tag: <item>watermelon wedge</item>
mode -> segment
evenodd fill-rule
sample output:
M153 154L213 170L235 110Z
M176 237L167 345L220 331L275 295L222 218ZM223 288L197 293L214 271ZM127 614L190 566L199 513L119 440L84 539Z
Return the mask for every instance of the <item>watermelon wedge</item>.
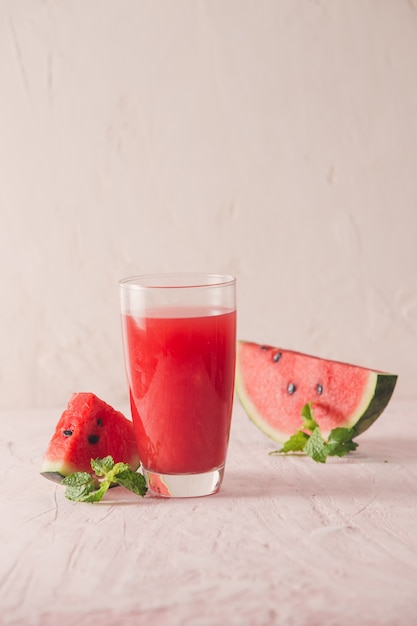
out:
M76 471L92 472L90 459L103 458L108 455L112 456L115 463L120 462L127 463L134 472L139 467L140 463L134 435L132 422L119 412L93 394L84 392L72 394L67 406L56 425L55 431L49 443L41 464L40 472L43 476L60 483L64 477Z
M311 402L316 420L324 437L328 436L329 432L336 427L355 428L357 436L369 428L385 409L393 393L397 379L395 375L345 363L320 358L315 356L241 340L238 343L237 352L236 391L240 402L251 420L267 435L278 442L284 442L302 427L301 411L304 405Z

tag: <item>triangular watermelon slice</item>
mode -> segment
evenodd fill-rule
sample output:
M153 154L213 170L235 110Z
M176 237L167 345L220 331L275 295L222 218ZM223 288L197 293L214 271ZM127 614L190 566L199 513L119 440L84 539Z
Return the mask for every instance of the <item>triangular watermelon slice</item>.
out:
M91 473L91 459L102 458L108 455L112 456L115 463L120 462L127 463L134 472L140 464L132 423L123 414L116 410L93 394L81 392L73 394L59 420L42 461L40 471L45 477L60 483L63 478L76 471L83 471Z
M236 389L239 400L250 418L263 432L278 442L283 442L302 427L301 411L304 405L311 402L315 418L325 438L336 427L355 428L357 436L369 428L385 409L393 393L397 379L395 375L345 363L325 359L293 351L246 341L238 341L237 356Z

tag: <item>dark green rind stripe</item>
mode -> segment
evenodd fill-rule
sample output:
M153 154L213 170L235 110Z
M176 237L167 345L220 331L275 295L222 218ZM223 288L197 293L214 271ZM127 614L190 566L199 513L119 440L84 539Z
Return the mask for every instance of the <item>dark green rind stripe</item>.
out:
M388 404L394 391L397 380L397 375L385 374L382 373L377 375L377 382L374 390L374 394L367 408L354 427L357 434L358 435L368 429L381 414Z
M56 471L44 471L40 473L42 474L41 475L50 480L57 483L62 483L64 476L58 472Z

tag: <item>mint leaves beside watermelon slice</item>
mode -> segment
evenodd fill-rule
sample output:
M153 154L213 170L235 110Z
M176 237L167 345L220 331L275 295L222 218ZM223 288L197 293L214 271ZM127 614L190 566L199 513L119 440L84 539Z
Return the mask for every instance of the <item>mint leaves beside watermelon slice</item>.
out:
M66 487L65 495L68 499L79 502L99 502L103 497L109 488L114 485L120 485L138 495L143 497L147 491L146 481L143 475L138 472L131 470L128 464L121 462L115 463L112 457L109 455L102 459L99 458L91 460L91 468L99 480L97 486L97 479L91 474L87 472L75 472L64 478L62 482Z
M337 456L342 457L357 448L358 444L352 440L357 434L355 428L336 427L330 431L327 440L323 437L319 426L314 418L312 404L311 402L303 406L302 412L303 424L303 429L298 431L286 441L281 449L270 453L271 455L284 454L295 452L301 452L312 458L315 462L325 463L328 456Z

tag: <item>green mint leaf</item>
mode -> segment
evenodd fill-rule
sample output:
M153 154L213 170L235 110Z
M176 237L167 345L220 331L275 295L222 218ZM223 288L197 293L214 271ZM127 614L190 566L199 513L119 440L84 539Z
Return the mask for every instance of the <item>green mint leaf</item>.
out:
M350 452L355 450L358 446L357 442L349 441L351 442L346 442L338 444L328 444L327 447L329 456L337 456L341 457L344 456Z
M318 425L314 418L312 406L311 402L304 405L302 408L301 414L303 418L303 427L311 432L319 426Z
M345 428L339 427L334 429L330 432L327 445L329 456L337 456L341 457L354 450L358 447L358 444L352 440L356 436L356 432L354 428Z
M112 472L115 477L116 477L120 474L126 471L131 471L129 465L125 463L119 462L118 463L114 465L113 472Z
M93 470L97 476L104 476L114 468L114 459L109 455L101 459L99 458L95 459L91 459L91 466Z
M90 473L84 472L74 472L68 476L63 479L63 484L71 487L84 486L92 483L94 488L94 480Z
M282 449L278 451L286 453L292 451L296 452L299 451L299 452L303 451L306 444L310 436L302 431L298 431L293 435L284 443Z
M95 480L88 472L76 472L64 478L63 483L66 487L66 490L65 494L68 499L76 501L81 501L95 490Z
M313 431L306 444L303 451L315 461L318 462L325 463L328 455L327 446L318 426Z
M133 472L129 468L117 474L116 482L134 493L138 495L143 497L147 492L147 488L145 479L143 475L137 472Z
M107 491L110 485L107 481L103 481L100 485L100 487L89 493L83 494L75 499L76 501L83 502L100 502Z
M338 427L330 431L328 443L343 443L351 441L355 437L356 433L354 428L346 428Z

